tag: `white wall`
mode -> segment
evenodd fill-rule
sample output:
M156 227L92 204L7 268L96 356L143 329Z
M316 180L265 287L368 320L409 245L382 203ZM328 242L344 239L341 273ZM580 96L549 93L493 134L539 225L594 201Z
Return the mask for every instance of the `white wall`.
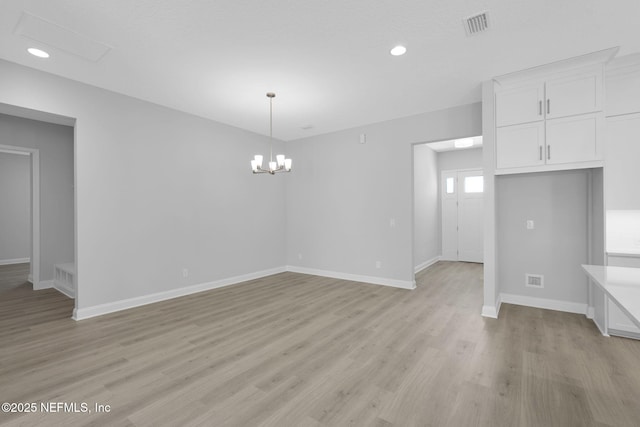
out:
M287 264L301 268L314 269L413 283L414 277L413 244L413 182L412 143L459 138L481 134L481 104L477 103L469 105L438 111L294 141L287 143L287 152L294 160L293 179L287 181ZM362 132L368 136L366 144L359 144L359 136ZM376 269L376 261L381 261L381 269ZM395 227L390 226L390 219L395 219Z
M36 149L40 150L40 280L52 280L54 276L54 265L58 263L74 262L73 203L73 128L65 126L0 114L0 140L2 144ZM28 227L31 228L30 217L27 216ZM30 187L26 193L30 196Z
M0 265L5 261L29 258L31 253L30 194L30 156L24 155L0 152ZM2 117L0 114L0 144L9 145L5 143L6 139L2 135L4 131L4 127L1 122Z
M439 181L437 154L426 144L414 145L413 153L414 165L414 268L419 269L441 255L441 241Z
M474 148L472 149L465 149L440 152L438 154L438 165L439 171L461 169L483 169L482 148Z
M193 116L0 60L0 102L75 118L75 155L77 223L77 310L108 303L284 266L285 182L289 176L252 176L249 161L255 153L268 151L268 138L243 130ZM182 278L182 268L189 268L189 277Z
M501 293L568 303L575 306L587 303L587 280L580 266L588 262L588 170L496 176L497 225L497 245L498 249L497 266ZM544 289L525 287L525 273L544 275ZM526 227L526 220L534 220L535 229L529 231Z

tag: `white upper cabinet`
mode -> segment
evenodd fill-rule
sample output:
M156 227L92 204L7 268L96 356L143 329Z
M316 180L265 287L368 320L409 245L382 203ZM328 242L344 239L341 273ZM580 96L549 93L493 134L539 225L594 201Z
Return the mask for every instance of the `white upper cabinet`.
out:
M501 91L496 93L496 124L498 127L544 120L543 104L544 100L544 83L520 87Z
M544 121L536 122L519 125L501 127L497 128L496 139L497 168L516 168L535 165L545 165L544 155L545 131Z
M602 158L597 141L601 139L600 134L602 127L602 122L603 118L601 114L592 113L590 114L573 116L550 120L546 121L546 148L545 159L547 164L559 164L594 161Z
M640 54L630 55L613 61L607 65L605 82L606 88L606 96L604 109L606 117L609 117L640 112Z
M602 69L581 75L566 77L547 81L545 87L546 95L545 106L545 116L547 119L563 117L594 112L602 110Z
M520 81L516 75L509 78L507 82L502 82L495 92L496 149L496 173L517 173L602 166L601 132L603 121L603 64L560 70L543 75L539 75L533 80L530 75Z

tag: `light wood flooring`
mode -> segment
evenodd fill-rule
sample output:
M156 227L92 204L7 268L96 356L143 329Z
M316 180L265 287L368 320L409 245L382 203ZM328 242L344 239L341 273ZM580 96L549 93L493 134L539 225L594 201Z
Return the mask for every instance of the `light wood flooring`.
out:
M0 296L0 402L86 402L93 413L0 414L0 425L217 426L640 426L640 342L621 338L604 338L584 316L504 304L498 320L482 318L482 265L441 262L417 275L418 289L411 291L292 273L283 274L78 322L69 319L74 302L53 290L4 292ZM94 404L110 405L110 413L95 413Z
M22 263L20 264L0 265L0 292L12 290L20 288L24 291L32 290L32 285L27 281L30 268L30 263Z

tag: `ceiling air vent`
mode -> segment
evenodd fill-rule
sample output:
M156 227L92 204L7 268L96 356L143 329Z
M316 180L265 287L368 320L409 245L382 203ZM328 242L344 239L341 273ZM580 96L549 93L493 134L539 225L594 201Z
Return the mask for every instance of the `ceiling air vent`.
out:
M489 26L488 12L482 12L466 18L463 20L467 36L471 36L476 34L487 30Z

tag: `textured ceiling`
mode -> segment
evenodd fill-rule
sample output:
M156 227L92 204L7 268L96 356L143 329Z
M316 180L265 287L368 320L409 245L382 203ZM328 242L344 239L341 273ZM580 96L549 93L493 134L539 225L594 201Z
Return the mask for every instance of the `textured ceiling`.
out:
M4 0L0 2L0 58L263 134L268 133L268 90L278 94L274 101L274 137L289 140L459 105L481 100L480 81L507 73L619 45L621 55L640 51L640 1L634 0L268 0ZM59 29L55 47L30 40L16 30L24 12L44 20ZM97 62L70 52L59 45L70 34L78 40L67 39L77 47L93 43L110 48ZM467 38L461 19L485 9L490 15L490 30ZM53 56L47 61L26 54L27 46L45 47ZM409 48L403 57L390 56L388 50L400 42Z

